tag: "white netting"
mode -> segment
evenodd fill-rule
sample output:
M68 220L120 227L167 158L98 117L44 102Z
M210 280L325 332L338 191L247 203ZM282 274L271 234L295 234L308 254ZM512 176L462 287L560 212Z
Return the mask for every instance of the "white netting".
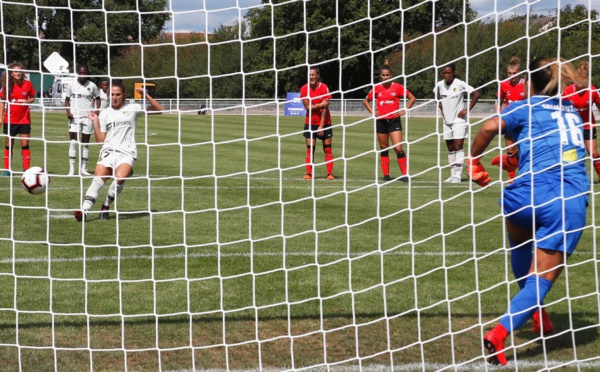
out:
M512 55L521 57L523 71L531 59L544 55L589 62L592 81L600 85L600 23L595 2L497 2L489 11L481 1L393 1L389 0L233 1L216 6L207 0L193 10L175 1L75 2L1 2L4 64L20 59L38 91L46 91L55 77L42 66L51 52L59 52L72 67L86 61L93 81L121 78L131 93L135 83L156 83L155 95L166 111L160 116L138 118L138 157L134 173L111 209L109 222L97 217L109 180L86 224L76 223L72 211L80 208L92 176L68 176L67 120L60 95L38 98L32 106L31 160L49 171L52 182L44 196L31 196L20 186L21 144L15 141L11 175L0 180L0 370L249 370L253 369L378 370L487 370L481 337L499 320L518 288L511 270L505 227L498 202L504 182L482 189L470 184L463 172L462 183L443 183L450 172L439 109L431 94L445 64L456 62L456 75L483 94L471 113L470 136L493 114L496 94ZM505 342L511 368L527 370L557 369L592 370L599 368L600 292L598 258L598 186L591 186L587 223L579 246L545 303L557 330L544 338L530 332L527 324ZM361 102L379 80L380 66L388 59L396 81L412 92L418 100L401 124L411 183L381 182L380 153L373 119ZM313 180L305 180L304 117L286 116L287 94L301 91L311 65L319 65L322 80L332 90L334 180L329 182L320 140L315 151ZM188 18L198 23L199 32L174 33ZM497 137L485 159L486 165L506 145ZM508 180L502 170L488 166L492 178ZM390 149L392 179L401 173ZM98 155L99 146L91 145L90 167ZM589 160L589 178L598 179ZM231 15L246 17L229 24ZM169 29L160 31L170 17Z

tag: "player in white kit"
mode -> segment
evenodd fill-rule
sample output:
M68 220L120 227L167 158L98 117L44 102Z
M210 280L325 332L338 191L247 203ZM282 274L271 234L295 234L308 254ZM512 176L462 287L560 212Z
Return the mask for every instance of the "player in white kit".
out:
M455 77L455 65L451 63L442 68L442 74L443 80L439 81L433 91L443 118L443 136L447 146L448 152L448 161L450 165L451 176L443 182L453 183L460 183L464 160L465 156L463 146L468 133L468 113L473 107L480 97L480 93L471 86ZM470 95L472 95L468 108L466 106L466 98Z
M109 87L109 82L106 80L104 80L99 83L99 88L100 106L100 110L104 110L110 106Z
M78 140L81 132L81 175L90 175L86 168L89 154L89 145L91 133L93 132L93 126L91 121L88 116L92 112L97 111L100 106L100 99L97 86L88 78L89 72L88 67L83 64L77 67L77 73L78 77L75 82L67 86L65 102L67 116L69 120L69 136L70 140L69 153L69 175L74 175L78 143Z
M137 157L137 150L135 136L138 116L144 115L144 109L140 104L126 103L126 92L123 83L115 80L112 84L111 95L111 107L104 110L98 115L94 112L90 113L90 118L93 123L96 142L103 144L95 170L94 178L86 193L81 210L77 210L73 213L77 221L85 220L88 212L96 202L99 192L109 177L113 176L114 180L109 188L106 199L102 206L101 219L109 219L108 208L123 189L126 178L132 174L135 161ZM146 109L147 114L162 114L163 107L143 89L137 89L139 93L147 99L150 105Z

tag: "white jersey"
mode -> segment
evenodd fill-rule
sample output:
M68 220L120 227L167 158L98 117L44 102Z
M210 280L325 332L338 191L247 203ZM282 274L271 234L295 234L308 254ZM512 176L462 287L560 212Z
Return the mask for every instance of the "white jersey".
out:
M74 118L82 118L87 117L90 111L94 111L97 109L94 103L99 96L98 89L96 85L92 81L88 80L82 85L77 81L69 84L66 90L66 95L69 99L70 109Z
M444 80L439 81L433 91L436 99L441 103L444 124L460 123L465 122L466 117L461 119L457 116L463 109L467 108L465 105L467 96L474 91L474 88L462 81L456 78L452 82L449 87Z
M113 151L118 151L132 156L137 159L137 151L135 137L138 116L144 114L143 107L139 104L126 104L118 110L110 107L102 111L99 116L100 131L107 134L102 148L101 153L106 150Z
M100 106L100 110L102 110L108 108L110 103L108 95L101 89L99 89L99 96L101 101Z

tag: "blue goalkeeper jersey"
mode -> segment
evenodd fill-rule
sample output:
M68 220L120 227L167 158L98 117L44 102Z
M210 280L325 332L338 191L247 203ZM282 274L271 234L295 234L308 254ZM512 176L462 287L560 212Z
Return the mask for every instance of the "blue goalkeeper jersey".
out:
M557 187L564 181L566 194L572 195L589 190L589 180L586 172L585 163L586 153L582 129L583 123L575 107L569 101L537 95L523 101L513 102L501 112L501 117L506 123L506 135L514 139L519 149L519 176L508 189L520 188L538 184L551 184Z

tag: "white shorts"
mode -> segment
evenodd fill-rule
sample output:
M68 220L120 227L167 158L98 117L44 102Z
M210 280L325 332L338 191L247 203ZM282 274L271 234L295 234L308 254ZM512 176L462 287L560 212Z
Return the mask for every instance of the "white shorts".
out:
M76 133L82 132L84 134L90 134L94 132L93 124L90 118L84 117L78 118L74 117L73 119L69 121L69 132Z
M468 122L464 120L458 120L454 122L449 124L443 123L443 136L444 140L462 139L467 138L468 132Z
M101 150L99 156L97 164L103 165L104 167L116 170L120 165L125 164L129 164L133 168L136 160L133 156L116 151L108 150Z

